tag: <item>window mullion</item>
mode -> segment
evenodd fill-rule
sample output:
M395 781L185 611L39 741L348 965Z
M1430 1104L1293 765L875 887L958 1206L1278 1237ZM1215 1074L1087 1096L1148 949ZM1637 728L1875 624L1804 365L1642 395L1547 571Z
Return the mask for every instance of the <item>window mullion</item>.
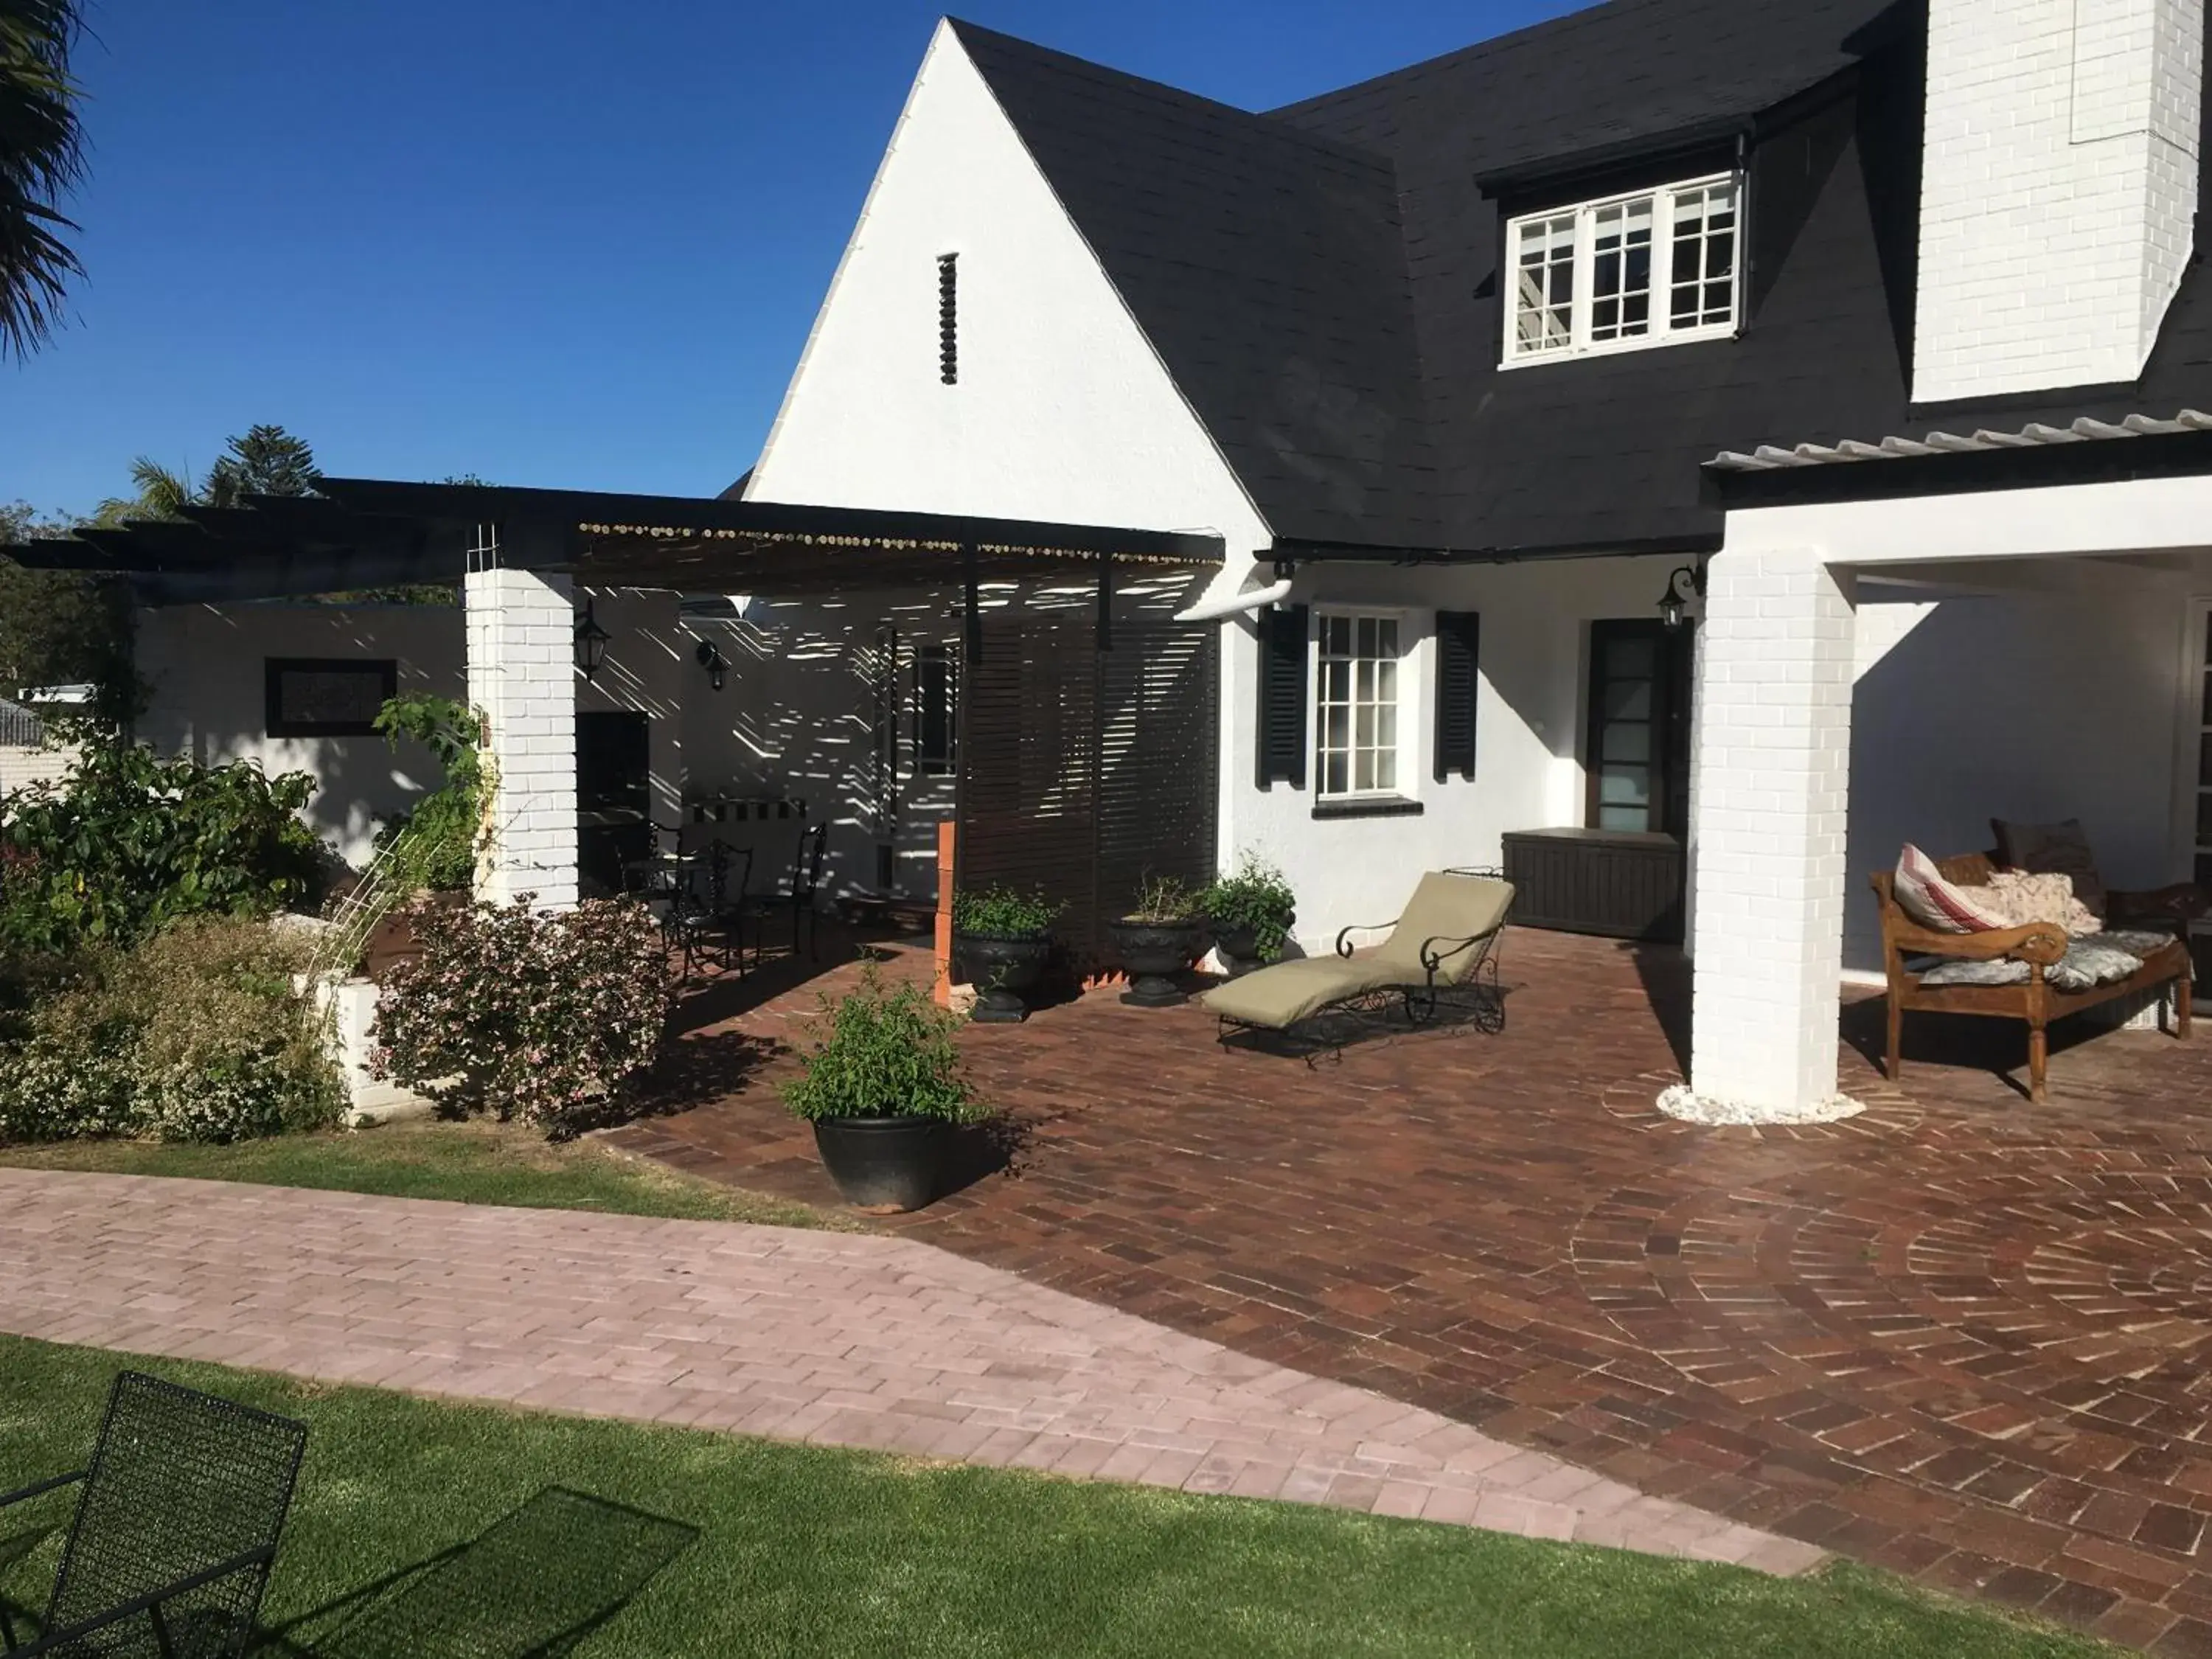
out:
M1582 352L1589 347L1594 301L1595 230L1595 211L1586 205L1577 210L1573 258L1573 295L1571 320L1570 353Z
M1654 193L1652 273L1653 282L1653 319L1652 337L1656 343L1663 342L1674 332L1672 322L1674 258L1674 235L1677 192L1670 188Z

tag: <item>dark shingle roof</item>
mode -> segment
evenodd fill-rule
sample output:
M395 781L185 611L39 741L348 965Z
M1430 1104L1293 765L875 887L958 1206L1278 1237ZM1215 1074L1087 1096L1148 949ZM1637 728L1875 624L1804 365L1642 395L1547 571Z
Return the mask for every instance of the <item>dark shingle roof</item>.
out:
M956 21L952 27L1053 190L1270 526L1279 535L1421 544L1432 542L1431 480L1395 178L1386 160L1327 137Z

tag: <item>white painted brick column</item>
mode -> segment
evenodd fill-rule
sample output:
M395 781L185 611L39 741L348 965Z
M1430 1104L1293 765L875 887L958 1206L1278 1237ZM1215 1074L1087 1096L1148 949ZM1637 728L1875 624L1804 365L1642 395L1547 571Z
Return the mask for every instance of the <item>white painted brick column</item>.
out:
M1847 865L1847 810L1855 629L1850 576L1839 576L1810 552L1722 553L1710 562L1699 671L1693 790L1692 927L1695 942L1691 1085L1698 1097L1782 1117L1816 1108L1837 1094L1839 984Z
M477 896L502 904L528 892L539 908L567 909L577 902L578 836L574 728L574 620L571 582L567 576L503 568L468 573L465 580L468 698L486 717L495 792L489 842L478 860Z

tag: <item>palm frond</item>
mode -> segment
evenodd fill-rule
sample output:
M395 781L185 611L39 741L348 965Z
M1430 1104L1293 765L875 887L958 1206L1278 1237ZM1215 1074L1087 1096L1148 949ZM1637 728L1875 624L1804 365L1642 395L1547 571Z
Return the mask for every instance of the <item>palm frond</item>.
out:
M80 90L69 74L70 54L82 28L79 0L0 0L0 355L22 359L48 337L58 323L68 278L82 275L82 265L56 231L76 229L56 204L85 176L85 145L76 107Z

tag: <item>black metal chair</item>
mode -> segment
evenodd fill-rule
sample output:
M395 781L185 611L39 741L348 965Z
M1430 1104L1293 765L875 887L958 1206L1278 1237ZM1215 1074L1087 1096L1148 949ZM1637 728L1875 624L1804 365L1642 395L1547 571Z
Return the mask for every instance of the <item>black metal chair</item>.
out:
M799 954L802 926L805 927L810 958L818 957L818 919L813 908L824 869L828 823L818 823L801 833L793 870L791 890L787 898L791 919L792 955ZM757 922L764 924L769 915L787 901L780 896L764 895L749 911ZM763 947L764 925L754 939L757 962Z
M750 878L752 848L732 848L718 838L678 872L679 878L665 895L667 908L662 921L663 938L672 949L681 951L682 971L687 975L697 962L708 959L719 949L720 965L744 973L744 904Z
M38 1639L21 1645L4 1607L0 1605L0 1635L11 1656L69 1655L71 1659L209 1659L241 1655L252 1638L307 1440L307 1425L127 1370L117 1375L88 1467L0 1496L1 1509L76 1483L82 1486Z

